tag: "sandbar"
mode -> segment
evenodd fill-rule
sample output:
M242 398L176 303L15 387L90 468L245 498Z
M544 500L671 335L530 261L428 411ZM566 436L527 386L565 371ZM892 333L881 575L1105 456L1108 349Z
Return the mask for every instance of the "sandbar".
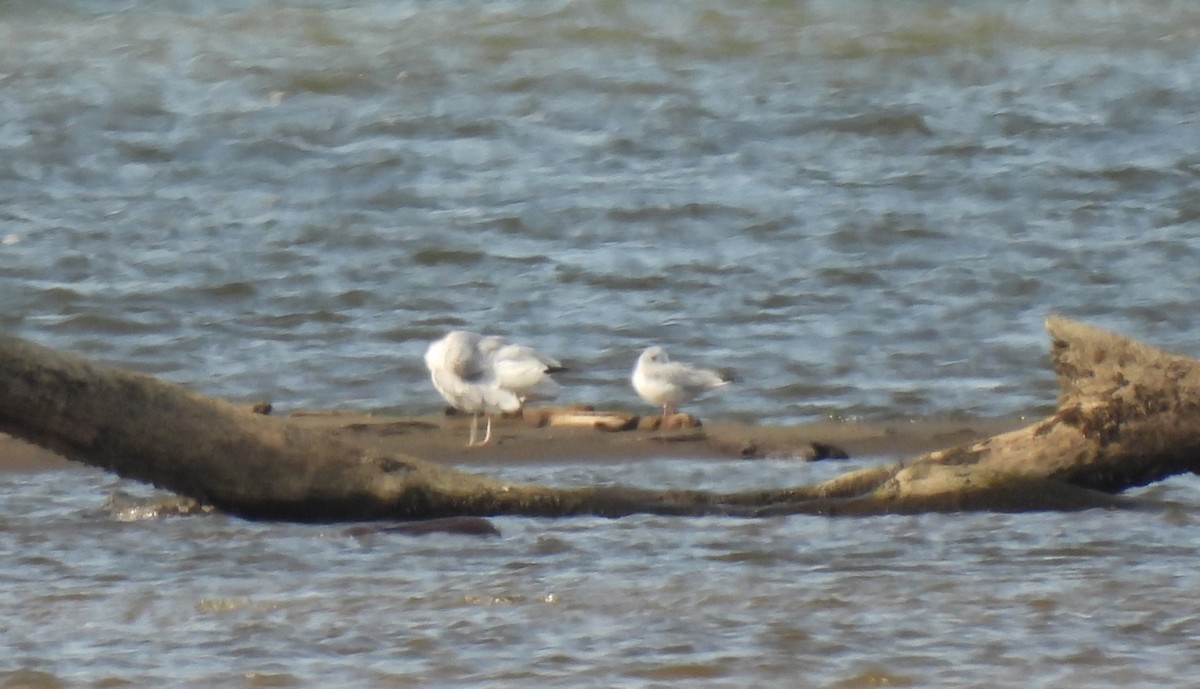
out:
M1030 418L900 420L896 421L834 420L784 425L763 425L738 421L705 420L697 427L655 431L639 430L609 431L580 427L536 426L519 418L496 419L491 444L481 447L465 447L470 419L466 416L437 414L402 416L351 410L300 410L275 414L298 426L331 433L347 442L376 453L404 454L435 462L469 466L524 464L559 464L575 462L615 462L657 458L736 459L789 458L798 461L815 461L832 448L852 457L903 458L978 440L1030 424ZM54 453L8 435L0 434L0 471L52 471L81 466Z

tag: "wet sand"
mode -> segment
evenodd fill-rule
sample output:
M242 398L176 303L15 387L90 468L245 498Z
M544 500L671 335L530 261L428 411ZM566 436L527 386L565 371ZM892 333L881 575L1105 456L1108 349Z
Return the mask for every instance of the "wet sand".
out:
M465 448L470 419L464 416L390 416L352 411L302 411L276 415L302 427L326 430L348 442L377 452L407 454L432 461L465 465L599 461L668 457L757 459L785 457L807 462L836 448L852 457L875 456L883 458L906 457L979 439L1029 424L1031 419L968 419L873 422L867 421L829 421L781 426L716 420L706 421L699 427L663 431L651 430L606 431L589 428L549 426L538 427L520 418L498 419L494 425L491 445ZM55 454L12 437L0 433L0 470L15 471L58 470L78 465Z

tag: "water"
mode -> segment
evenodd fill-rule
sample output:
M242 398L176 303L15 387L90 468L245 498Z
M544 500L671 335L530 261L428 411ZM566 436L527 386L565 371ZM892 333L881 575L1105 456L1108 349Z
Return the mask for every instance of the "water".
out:
M639 349L655 342L677 357L737 370L738 385L695 406L698 415L789 423L824 418L896 419L1044 414L1055 400L1042 318L1061 312L1194 356L1200 331L1192 309L1199 278L1200 8L1185 0L971 2L692 2L677 7L604 0L477 2L84 2L5 3L0 23L0 330L235 399L272 399L280 410L335 406L420 414L440 407L420 360L426 343L456 326L514 335L567 361L570 399L642 410L627 381ZM1162 686L1180 682L1198 630L1189 597L1193 488L1182 483L1183 512L764 521L631 519L616 522L501 520L502 540L346 538L335 528L251 524L213 517L121 525L97 509L112 479L83 472L4 476L5 683L16 685L374 686L657 685ZM651 462L637 478L650 485L704 481L704 466ZM592 476L553 466L551 480L609 481L631 469L601 465ZM742 463L736 473L751 485L774 484L783 466Z
M496 519L502 537L348 535L344 527L247 523L217 515L130 523L114 520L99 508L102 495L131 487L100 472L78 471L0 475L5 516L0 526L0 561L4 562L1 686L473 686L771 686L1138 687L1186 686L1200 641L1200 607L1189 594L1200 582L1192 564L1200 553L1193 532L1200 481L1175 479L1154 496L1192 505L1163 511L1027 515L935 515L834 520L812 517L763 519L636 517L624 519ZM589 483L619 474L636 483L737 487L718 477L741 473L743 482L812 480L841 468L780 462L664 462L504 470L511 479L541 478L560 484Z
M4 330L236 399L272 398L280 408L346 406L417 413L438 407L419 358L427 342L454 326L527 338L573 365L572 397L600 404L641 408L626 381L639 349L660 342L675 356L738 369L741 391L703 408L706 413L784 422L817 418L1019 414L1043 411L1054 399L1042 319L1059 312L1191 351L1198 334L1191 307L1200 269L1196 236L1200 95L1196 43L1200 12L1189 3L906 3L890 10L867 3L703 3L657 10L609 0L549 3L267 3L247 1L156 7L62 3L5 9L0 57L0 224Z

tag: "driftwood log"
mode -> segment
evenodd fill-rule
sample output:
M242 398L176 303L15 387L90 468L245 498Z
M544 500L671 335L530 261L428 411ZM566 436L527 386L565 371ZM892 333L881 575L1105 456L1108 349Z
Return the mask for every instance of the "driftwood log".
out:
M1046 321L1061 395L1054 415L1015 431L892 464L855 471L812 486L721 494L703 491L655 490L615 486L563 488L511 483L438 465L410 456L371 454L326 433L300 428L283 418L265 416L148 376L104 366L14 337L0 335L0 430L43 446L66 457L187 496L226 512L248 518L327 522L501 515L562 516L588 514L615 517L634 513L759 515L796 513L850 515L921 511L1074 509L1122 504L1116 493L1200 467L1200 360L1170 354L1107 331L1053 316Z

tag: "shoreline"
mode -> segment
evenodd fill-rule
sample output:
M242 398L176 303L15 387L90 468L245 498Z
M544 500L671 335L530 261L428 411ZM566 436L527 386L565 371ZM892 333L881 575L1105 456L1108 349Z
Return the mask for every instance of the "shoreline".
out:
M1033 420L1021 417L966 419L940 419L885 421L820 421L788 425L759 425L747 422L710 420L697 427L662 431L634 430L608 431L577 427L535 426L518 418L495 419L492 443L484 447L465 448L470 417L455 415L396 416L346 410L298 411L266 417L309 429L324 430L353 445L379 453L406 454L437 463L474 467L495 464L559 464L575 462L617 462L630 459L683 458L740 459L793 458L797 461L815 461L820 453L813 443L844 451L850 458L869 456L904 458L973 441L1028 425ZM14 437L0 433L0 471L53 471L85 466Z

